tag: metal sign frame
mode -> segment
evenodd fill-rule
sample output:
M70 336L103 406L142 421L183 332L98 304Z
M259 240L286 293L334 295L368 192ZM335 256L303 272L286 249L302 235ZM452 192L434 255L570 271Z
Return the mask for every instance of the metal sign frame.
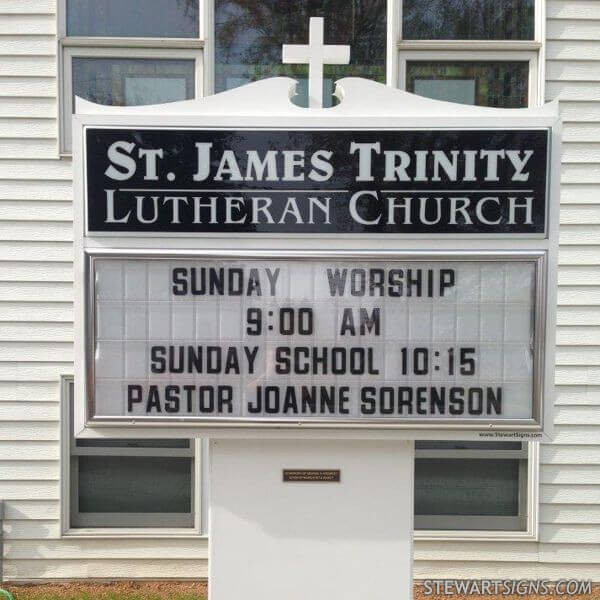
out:
M358 439L482 439L481 435L509 439L539 439L552 434L557 259L558 251L560 147L560 122L557 103L531 109L497 109L459 105L426 99L370 81L350 78L337 82L341 104L329 109L301 109L291 102L294 80L274 77L206 98L160 106L124 107L101 107L78 99L73 123L75 318L75 390L74 433L78 437L192 437L217 435L221 437L280 437ZM89 369L89 262L95 256L168 256L257 258L264 257L328 258L425 256L448 255L476 260L481 256L533 256L538 262L536 292L536 381L535 422L496 425L485 421L472 427L426 423L397 426L386 423L333 425L310 423L221 423L191 422L188 417L166 422L154 419L94 420L88 401L92 382ZM546 129L550 132L546 220L546 235L450 234L348 234L324 235L275 234L228 234L138 235L86 235L84 130L86 126L120 128L284 129L371 130L410 129Z
M86 314L87 343L86 356L86 371L91 384L88 388L87 404L88 422L98 425L117 422L138 423L162 423L177 427L182 425L182 417L140 416L97 416L93 385L95 381L94 360L97 321L96 317L95 292L96 281L94 264L97 259L154 260L199 259L236 259L240 260L267 259L275 262L288 259L302 260L325 259L344 261L363 260L374 262L391 260L408 262L430 260L438 262L526 262L535 264L534 320L533 325L534 342L532 388L532 419L506 419L440 418L417 419L391 417L387 418L307 418L213 417L185 416L185 423L196 423L220 428L234 425L238 427L252 427L258 425L262 427L290 429L318 427L347 428L382 427L388 429L428 429L433 426L440 429L479 430L493 420L493 429L499 431L542 430L543 366L545 353L546 291L547 278L546 267L546 255L542 252L483 252L476 255L465 252L401 252L379 252L375 251L347 252L316 251L309 253L305 252L283 251L276 254L268 251L251 253L231 251L213 252L169 252L144 250L124 252L115 250L86 252L87 291Z

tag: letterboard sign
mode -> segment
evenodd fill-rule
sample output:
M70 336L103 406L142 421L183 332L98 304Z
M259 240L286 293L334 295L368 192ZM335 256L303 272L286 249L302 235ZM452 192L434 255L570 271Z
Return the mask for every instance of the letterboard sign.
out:
M291 257L241 258L222 256L183 256L90 255L88 260L92 333L88 350L92 368L93 410L94 417L147 419L291 423L498 423L534 420L539 404L539 357L543 343L539 332L540 278L543 271L543 253L484 253L476 257L449 254L361 255L345 258L324 254L309 260Z
M329 234L542 234L546 232L549 129L377 130L304 130L118 129L89 127L85 129L87 233L135 234L160 233Z
M558 104L510 110L454 104L423 98L360 77L338 81L339 104L330 108L301 108L289 100L294 80L274 77L204 98L158 106L104 107L79 100L73 121L75 337L75 393L74 430L83 437L295 437L307 439L474 439L484 437L539 436L551 434L559 209L560 131ZM337 465L307 463L295 466L306 470Z

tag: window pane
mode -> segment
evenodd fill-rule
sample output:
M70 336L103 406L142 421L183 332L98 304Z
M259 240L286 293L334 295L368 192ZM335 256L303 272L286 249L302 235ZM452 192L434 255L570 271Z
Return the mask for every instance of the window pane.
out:
M435 99L466 104L506 108L515 108L526 107L528 103L528 80L529 64L524 61L502 62L437 62L409 61L407 65L407 91Z
M478 40L529 40L534 38L534 0L403 0L403 38L409 40L453 39Z
M159 37L192 38L199 37L199 0L67 0L67 35L72 36L137 37Z
M517 516L519 508L519 460L473 459L415 459L415 515L458 515Z
M259 3L248 0L215 0L215 88L217 92L232 88L262 78L285 75L301 80L300 92L305 101L298 100L299 104L306 103L307 65L281 65L281 48L283 44L307 44L309 17L324 17L325 44L351 44L351 65L324 66L324 105L331 105L334 80L347 76L359 76L385 82L386 32L386 0L339 0L295 1L269 0Z
M89 512L106 513L191 513L191 472L192 458L149 457L79 456L78 461L79 493L79 511L83 513Z
M73 76L73 94L99 104L123 106L130 105L155 104L190 99L194 97L195 60L169 60L94 58L73 58L72 64Z

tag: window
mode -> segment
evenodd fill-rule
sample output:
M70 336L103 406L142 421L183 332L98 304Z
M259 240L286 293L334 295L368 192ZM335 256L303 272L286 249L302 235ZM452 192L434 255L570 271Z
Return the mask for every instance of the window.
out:
M530 40L534 38L534 0L426 0L404 0L402 24L403 39L418 40Z
M67 421L65 431L69 433L68 448L69 460L65 462L65 478L69 483L69 500L65 518L69 530L81 528L190 528L195 528L196 517L196 471L195 441L186 439L160 440L134 439L74 439L72 433L73 389L72 381L65 381L69 412L65 416Z
M71 146L71 118L75 95L97 103L119 106L162 103L194 98L202 94L202 52L200 8L200 0L71 0L63 0L60 44L62 77L61 100L61 151L69 153Z
M534 516L531 509L536 477L536 462L533 444L518 442L489 442L417 441L415 447L415 530L455 535L456 531L469 532L519 532L524 536L535 535Z
M259 2L247 0L215 0L215 92L223 91L261 78L286 75L299 79L297 104L307 104L307 65L281 65L281 48L283 44L307 44L309 17L324 17L325 44L351 44L351 65L326 65L324 69L324 105L332 105L333 81L346 76L359 76L385 82L386 72L386 0L318 0L312 3L305 0L294 2L278 0L266 0Z
M398 79L399 87L424 96L447 101L506 108L517 108L535 104L541 96L538 89L538 53L541 46L541 27L536 26L539 21L539 0L432 0L425 2L418 0L398 0L401 1L398 52Z
M72 64L73 96L79 96L100 104L113 105L136 105L162 103L194 97L195 64L193 60L174 60L164 59L160 60L86 57L73 57Z
M505 108L519 108L528 105L528 66L526 62L512 61L468 62L464 61L450 62L430 62L413 60L406 63L406 89L410 92L436 99L483 106L497 106Z
M68 36L134 37L181 38L199 38L199 0L66 0L66 30Z

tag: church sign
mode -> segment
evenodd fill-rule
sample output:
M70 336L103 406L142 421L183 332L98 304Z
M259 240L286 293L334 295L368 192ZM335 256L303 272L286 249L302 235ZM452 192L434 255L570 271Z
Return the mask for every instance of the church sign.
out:
M102 107L79 101L74 123L76 336L75 341L76 396L86 401L75 405L75 430L82 435L152 436L393 436L414 439L472 439L478 435L535 436L549 432L553 385L558 225L559 133L557 107L505 110L451 104L422 98L362 78L338 81L338 106L320 109L319 86L312 85L312 108L299 108L290 101L293 80L275 77L210 97L158 107ZM297 50L285 55L291 60L313 59ZM330 60L347 59L336 49Z
M364 131L300 130L127 129L90 128L85 129L87 230L89 234L203 233L382 234L544 234L547 223L547 170L549 155L549 130L543 129L418 130L414 129Z

